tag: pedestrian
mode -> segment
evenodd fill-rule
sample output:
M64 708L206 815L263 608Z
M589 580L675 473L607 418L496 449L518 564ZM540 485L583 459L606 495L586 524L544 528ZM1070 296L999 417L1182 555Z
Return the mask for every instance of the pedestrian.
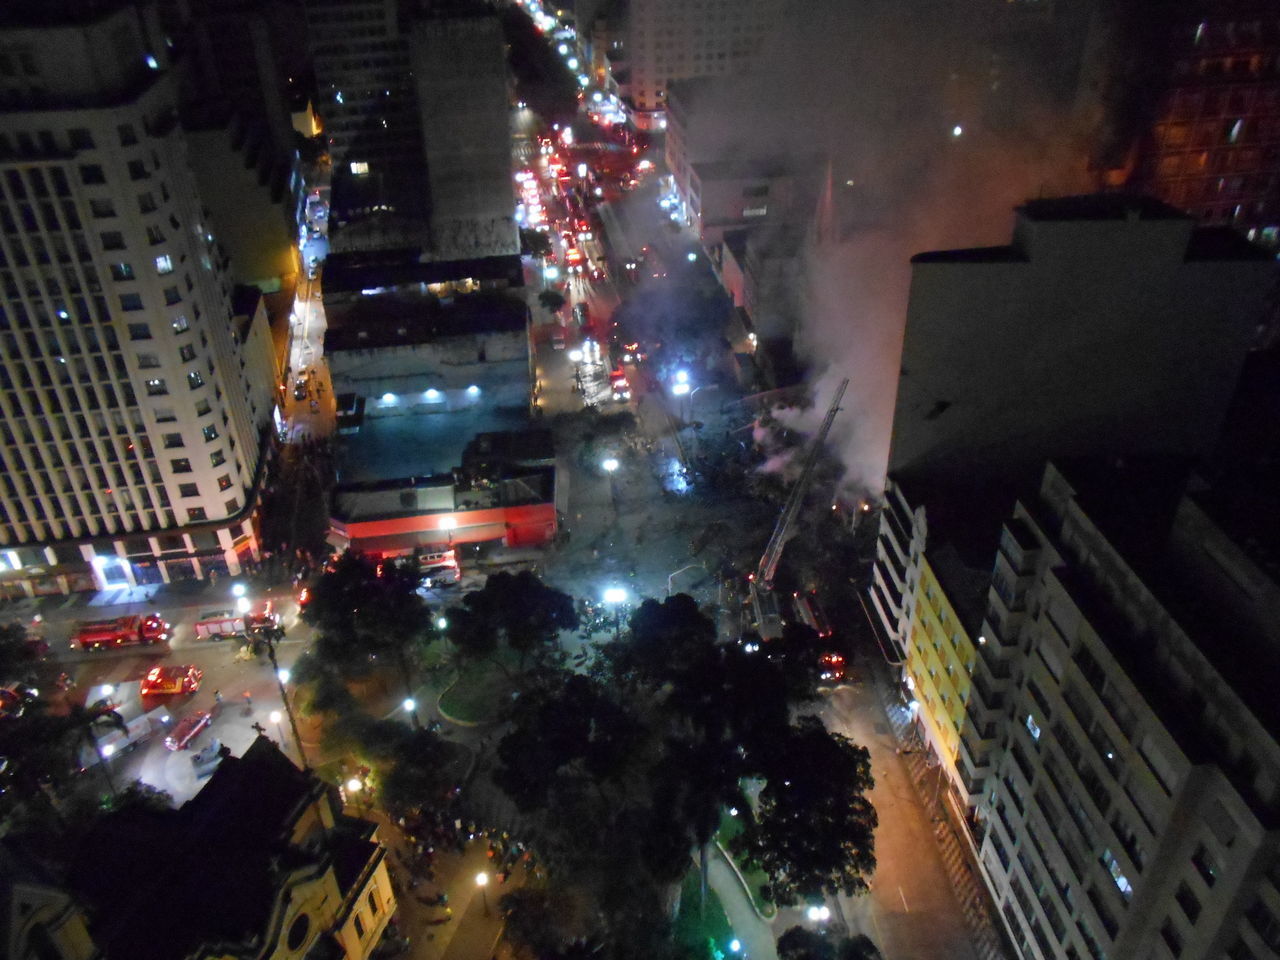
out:
M246 690L242 695L247 708L251 709L253 705L252 697L251 692Z
M223 701L223 698L219 690L215 689L214 694L213 692L214 700L216 705L221 705Z

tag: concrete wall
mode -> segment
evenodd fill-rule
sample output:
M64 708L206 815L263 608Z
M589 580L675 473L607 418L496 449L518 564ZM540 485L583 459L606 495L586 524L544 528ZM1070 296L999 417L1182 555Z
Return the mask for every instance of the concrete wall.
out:
M1109 451L1205 454L1214 440L1262 307L1273 265L1256 260L1186 261L1187 221L1157 220L1024 224L1025 260L914 262L889 465L890 473L941 463L1000 466L1010 457L1029 462L1050 457Z

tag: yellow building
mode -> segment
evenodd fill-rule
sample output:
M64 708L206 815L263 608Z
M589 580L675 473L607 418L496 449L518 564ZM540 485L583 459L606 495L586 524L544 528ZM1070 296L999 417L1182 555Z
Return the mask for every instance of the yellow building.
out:
M938 579L927 556L920 560L920 573L908 637L905 666L907 683L913 694L918 720L924 728L923 732L948 768L954 768L969 695L975 656L974 643Z
M83 910L78 919L92 940L87 953L73 923L47 924L54 951L18 953L16 957L67 960L170 960L187 957L202 960L366 960L378 944L397 905L376 824L343 815L329 785L293 765L270 740L260 736L240 758L226 756L202 791L177 811L138 810L111 815L83 844L69 872L67 891Z

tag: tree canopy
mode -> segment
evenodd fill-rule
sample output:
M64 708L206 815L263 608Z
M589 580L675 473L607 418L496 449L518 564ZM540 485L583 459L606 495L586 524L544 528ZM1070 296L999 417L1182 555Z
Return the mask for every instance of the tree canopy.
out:
M663 601L645 600L630 618L630 630L616 642L601 645L581 675L559 667L548 671L513 704L508 731L499 744L493 780L540 829L539 843L556 874L574 876L609 920L609 945L620 948L620 929L632 930L645 903L660 911L665 887L685 874L692 849L704 850L717 833L724 808L734 806L745 823L739 849L770 876L780 903L824 891L860 891L875 864L872 842L876 816L864 794L872 785L868 752L826 731L815 718L792 719L791 708L813 695L788 659L719 639L715 625L689 596L678 595ZM758 798L748 799L745 783L759 784ZM809 656L810 637L793 637ZM619 875L626 878L626 891L615 889Z

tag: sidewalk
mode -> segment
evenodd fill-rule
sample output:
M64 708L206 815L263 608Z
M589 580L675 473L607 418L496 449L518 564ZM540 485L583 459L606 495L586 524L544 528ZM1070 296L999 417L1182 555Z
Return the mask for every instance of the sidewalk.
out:
M938 781L941 771L928 765L926 751L908 748L919 741L909 711L893 694L894 685L883 675L885 668L882 661L874 660L871 670L879 675L874 684L897 742L902 745L901 758L913 785L922 802L932 813L933 828L945 871L971 937L971 943L979 960L1004 960L1008 955L992 917L995 908L973 862L970 846L952 820L953 814L938 796Z
M708 885L718 896L735 935L741 941L743 948L741 955L752 960L778 960L773 928L757 915L746 891L721 851L716 849L708 864Z

